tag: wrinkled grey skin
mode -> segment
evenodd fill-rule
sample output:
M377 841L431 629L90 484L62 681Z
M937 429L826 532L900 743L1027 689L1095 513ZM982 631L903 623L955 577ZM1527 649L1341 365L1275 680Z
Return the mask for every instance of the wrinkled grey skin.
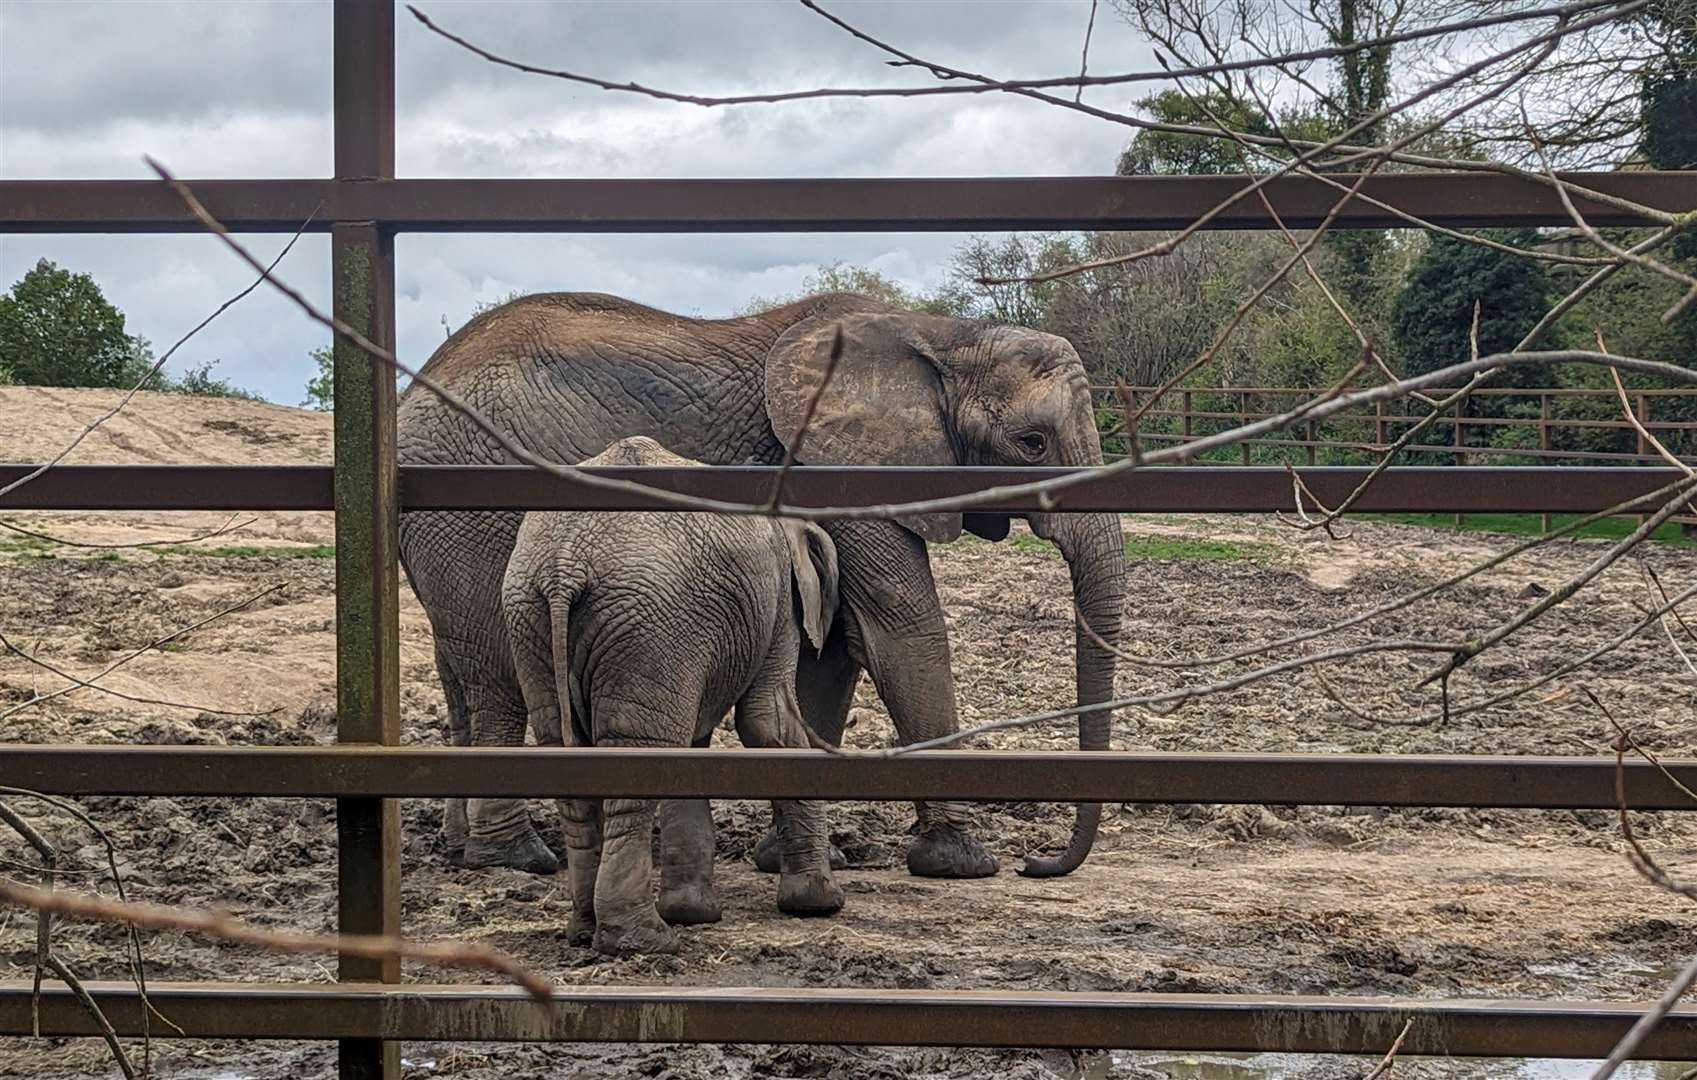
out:
M826 294L744 318L699 321L600 294L544 294L511 302L471 321L438 349L424 369L538 455L577 464L624 436L645 435L683 456L710 464L779 463L824 372L835 331L843 331L844 349L797 456L803 464L1084 466L1102 461L1087 380L1079 357L1064 339L1019 328L897 311L861 295ZM860 672L869 672L903 743L958 730L947 631L927 557L926 542L952 540L964 527L993 540L1007 535L1006 516L936 514L908 520L827 523L838 552L842 604L821 656L802 655L796 691L811 730L832 744L839 743ZM431 619L454 743L515 746L523 739L525 711L500 612L500 583L522 516L518 512L430 512L403 514L400 549L410 582ZM1055 541L1070 567L1076 608L1102 641L1117 641L1124 588L1123 543L1116 514L1026 514L1035 533ZM415 383L402 397L398 436L400 460L410 464L504 464L505 453L473 425ZM510 865L548 873L558 865L532 829L522 801L481 802L467 830L464 807L450 803L445 832L468 866ZM972 877L995 873L996 860L966 829L963 803L920 803L909 871L925 876ZM1080 633L1076 648L1078 702L1090 705L1112 696L1114 655ZM1027 858L1024 873L1044 876L1071 872L1093 844L1101 807L1081 803L1068 847L1056 858ZM1106 749L1110 714L1101 710L1080 718L1080 748Z
M816 525L767 518L694 513L531 512L523 520L505 576L501 600L523 697L538 743L616 747L680 747L705 744L730 709L744 746L804 749L810 745L794 690L803 634L816 655L836 614L836 553L830 537ZM714 844L705 800L671 804L663 832L662 879L658 906L653 899L652 836L656 801L561 799L560 805L574 905L568 940L610 955L678 951L677 925L718 921L721 905L711 886ZM828 915L843 907L843 893L831 877L823 802L792 801L773 805L784 831L777 907L794 915ZM646 437L623 439L584 465L693 466Z

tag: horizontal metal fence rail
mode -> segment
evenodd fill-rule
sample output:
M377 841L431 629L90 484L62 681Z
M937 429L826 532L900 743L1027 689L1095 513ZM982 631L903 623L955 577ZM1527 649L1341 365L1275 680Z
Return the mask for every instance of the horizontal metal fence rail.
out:
M897 800L936 798L984 801L1259 804L1560 809L1614 809L1617 766L1613 758L1255 753L921 751L888 759L804 750L343 747L11 746L0 757L0 783L63 796L87 795L316 797L583 797ZM1697 811L1697 804L1651 764L1628 761L1624 766L1625 796L1633 809ZM1697 789L1697 761L1662 762L1680 782Z
M211 213L235 232L294 232L311 218L311 229L326 230L335 221L369 222L393 232L612 232L1116 230L1173 229L1188 226L1249 182L1241 176L1022 177L1018 178L690 179L278 179L186 181ZM138 180L0 180L0 233L199 232L202 226L162 184ZM1572 219L1551 185L1492 172L1372 175L1361 194L1448 228L1571 225ZM1681 213L1697 202L1697 177L1690 173L1632 171L1560 174L1575 184L1661 210ZM1334 187L1307 178L1282 176L1262 187L1287 227L1317 227L1340 199ZM1207 223L1213 229L1273 229L1278 225L1257 196L1241 199ZM1340 227L1407 227L1407 221L1357 198L1337 212ZM1575 204L1593 226L1628 226L1652 223L1610 205L1575 196Z
M665 987L562 987L553 1007L541 1007L521 991L496 986L149 983L148 998L187 1038L569 1041L628 1043L763 1043L1020 1047L1205 1051L1335 1052L1380 1055L1409 1023L1403 1055L1604 1057L1650 1003L1498 1000L1430 1000L1243 995L923 990L845 990ZM1697 1005L1679 1005L1640 1048L1645 1057L1697 1059ZM86 1010L61 986L41 990L39 1032L48 1037L97 1035ZM121 1036L143 1031L142 1005L132 985L104 981L87 986ZM0 1035L28 1036L34 1023L28 983L0 983Z
M572 990L548 1013L509 989L397 986L399 966L342 958L338 987L253 984L153 985L151 999L191 1037L339 1039L342 1078L399 1078L401 1038L1077 1046L1382 1053L1409 1018L1407 1053L1602 1056L1646 1006L1638 1003L1390 1001L1243 996L637 988ZM343 344L336 349L338 475L326 467L57 467L0 503L3 509L336 509L338 517L338 748L8 747L0 757L0 782L71 793L313 794L338 798L338 923L343 929L400 932L398 826L394 797L465 793L483 783L504 793L594 792L606 752L524 750L488 769L489 752L398 748L394 517L397 508L665 509L663 498L612 493L522 469L394 469L392 380L370 359ZM388 0L334 0L334 179L189 180L209 211L237 232L331 231L335 312L379 342L394 343L394 237L400 232L602 232L1132 230L1186 226L1250 182L1244 176L882 179L487 180L394 178L394 5ZM1614 763L1605 759L1365 757L1337 755L1054 755L922 754L883 762L800 752L767 756L690 751L631 759L633 795L791 791L835 798L956 797L990 799L1600 807L1613 806ZM1358 509L1587 512L1666 485L1678 474L1665 469L1494 469L1388 471ZM201 233L201 225L165 186L149 180L0 180L0 233ZM1566 225L1572 220L1553 187L1524 177L1460 173L1373 175L1362 194L1443 226ZM1085 483L1061 496L1063 509L1271 511L1290 508L1290 479L1279 469L1155 469ZM1042 479L1040 470L797 470L785 498L804 507L902 502ZM1283 176L1263 188L1280 219L1249 197L1217 214L1210 229L1312 228L1333 209L1337 189L1317 180ZM1697 173L1570 173L1571 182L1672 213L1697 208ZM717 469L641 475L654 486L752 504L769 496L771 470ZM1681 1006L1639 1050L1645 1056L1697 1058L1697 1010ZM92 1035L89 1018L61 987L43 988L42 1033ZM1686 808L1664 777L1637 763L1627 768L1628 798L1638 807ZM127 986L95 983L94 992L121 1033L142 1028L141 1005ZM30 987L0 983L0 1035L31 1031ZM1341 499L1365 475L1358 469L1305 469L1301 474L1322 501ZM1337 212L1338 228L1398 227L1404 220L1357 198ZM1594 226L1649 225L1635 215L1579 197L1577 206ZM994 513L1035 507L1008 498L983 508ZM21 467L0 466L0 484L19 477ZM1691 783L1697 762L1674 766Z
M332 470L327 466L265 466L61 465L0 500L0 510L331 510ZM1676 483L1684 474L1670 468L1469 466L1464 470L1447 467L1404 467L1384 471L1354 507L1361 512L1595 512ZM1054 494L1055 510L1147 512L1275 512L1294 507L1290 474L1278 466L1172 466L1107 475ZM610 491L521 466L401 466L399 484L402 509L518 509L675 510L663 497ZM784 484L785 503L805 507L861 507L954 496L1057 478L1081 470L1028 468L916 467L809 467L793 470ZM665 491L763 506L778 471L775 467L720 467L706 468L611 467L583 470L598 476L630 480ZM1301 467L1295 470L1320 500L1333 506L1369 475L1367 466ZM1036 496L1000 498L973 509L994 513L1040 509ZM0 465L0 487L34 470L34 465Z

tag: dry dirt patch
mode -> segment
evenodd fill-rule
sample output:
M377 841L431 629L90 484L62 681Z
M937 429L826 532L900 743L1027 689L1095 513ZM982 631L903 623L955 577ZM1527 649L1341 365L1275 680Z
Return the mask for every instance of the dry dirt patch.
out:
M1095 856L1072 878L1034 883L1010 873L1022 854L1060 843L1071 815L1065 806L993 805L978 809L978 827L1008 868L988 881L950 883L914 880L901 868L909 807L844 803L833 808L835 838L852 859L844 914L822 923L787 920L772 908L773 885L745 861L767 818L763 806L718 805L726 918L717 926L688 930L680 957L607 962L560 940L570 904L562 881L450 867L437 843L438 807L406 802L404 921L409 935L486 940L563 982L1635 998L1654 996L1669 969L1697 949L1697 921L1625 867L1609 813L1111 806ZM0 631L75 672L93 672L134 647L279 582L285 590L123 668L113 688L197 708L141 704L80 692L0 722L0 742L301 744L329 742L333 733L333 563L306 550L332 540L324 515L258 515L258 522L198 553L98 553L1 541ZM1690 674L1663 640L1646 633L1577 678L1446 726L1385 724L1433 708L1433 696L1410 688L1424 661L1374 656L1339 666L1328 677L1346 712L1308 676L1291 676L1164 715L1122 714L1115 747L1168 750L1605 754L1608 734L1575 688L1582 682L1630 718L1646 745L1674 757L1697 753ZM1131 517L1126 650L1159 659L1222 652L1327 624L1447 574L1503 541L1368 524L1338 542L1247 517ZM334 914L334 807L310 800L83 799L116 839L130 888L143 900L219 905L260 924L326 930ZM1047 546L1022 532L1001 545L965 541L933 551L950 627L964 721L974 723L1071 703L1072 635L1065 566ZM881 1049L407 1046L411 1076L506 1076L1141 1077L1209 1075L1179 1060L1072 1061L1066 1055ZM327 461L328 418L279 407L146 395L73 461ZM1519 684L1602 642L1637 618L1645 586L1630 566L1453 682L1458 700ZM1374 621L1345 638L1473 633L1519 609L1528 584L1549 588L1601 550L1581 541L1486 575L1436 601ZM0 389L0 460L47 455L109 401L100 392ZM329 963L257 955L178 934L148 935L152 978L326 980ZM329 1047L162 1043L161 1076L332 1076ZM442 708L424 615L403 587L403 719L408 740L439 742ZM27 515L26 525L100 542L184 535L221 524L223 515ZM0 1043L0 1076L86 1077L109 1072L97 1043ZM64 925L56 934L69 960L90 977L121 977L121 940L111 930ZM1694 861L1693 830L1681 815L1638 815L1639 828L1673 866ZM14 657L0 658L0 709L62 683ZM0 979L28 977L32 934L25 919L0 917ZM862 684L850 738L859 747L884 744L892 730L874 692ZM1196 682L1213 676L1126 665L1118 681L1125 694ZM1309 1059L1215 1075L1349 1076L1360 1066ZM1075 738L1065 726L997 733L988 747L1063 748ZM76 867L94 867L99 850L69 823L41 819ZM1514 1077L1509 1065L1406 1064L1397 1075ZM1670 583L1691 579L1697 557L1659 549L1646 555ZM465 978L413 967L408 978Z

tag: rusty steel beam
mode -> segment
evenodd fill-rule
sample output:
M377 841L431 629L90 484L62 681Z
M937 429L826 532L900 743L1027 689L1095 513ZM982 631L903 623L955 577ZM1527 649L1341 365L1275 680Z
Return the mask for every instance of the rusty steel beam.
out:
M389 366L338 336L333 345L337 732L338 744L395 746L399 741L398 474L396 440L396 380ZM332 11L334 170L339 186L393 178L395 162L395 7L392 0L335 0ZM368 797L362 793L336 802L339 933L392 936L402 933L399 802ZM396 339L394 235L364 215L338 215L331 233L333 315L385 349L394 350ZM353 1032L339 1044L338 1059L340 1080L401 1080L400 1044ZM400 983L400 960L343 955L338 958L338 980Z
M331 508L331 469L323 466L269 466L84 465L58 467L0 500L4 510L156 509L161 510L322 510ZM1684 475L1666 467L1394 467L1383 474L1356 505L1359 512L1594 512L1664 487ZM1055 495L1061 511L1191 512L1270 512L1292 508L1290 476L1282 467L1189 466L1155 468L1103 477ZM642 494L613 493L522 467L402 466L398 472L403 509L667 509L667 502ZM869 506L956 495L1067 475L1066 469L931 467L809 467L793 471L785 486L785 502L802 507ZM768 466L710 468L597 468L586 472L634 481L663 490L763 505L777 470ZM1367 475L1367 467L1310 467L1296 470L1321 501L1335 505ZM1013 512L1038 508L1035 496L1000 499L979 509ZM0 486L31 471L28 465L0 465Z
M771 179L358 179L187 180L213 215L237 232L293 232L311 215L320 229L336 221L371 222L396 231L601 232L1130 230L1181 228L1202 216L1247 182L1239 176ZM162 183L139 180L0 180L0 233L201 232L201 227ZM1491 172L1376 174L1365 183L1363 193L1429 221L1450 227L1563 226L1573 221L1550 186ZM1564 173L1574 183L1671 213L1697 208L1697 177L1690 172ZM1338 198L1336 189L1306 177L1283 177L1263 188L1288 227L1318 226ZM1208 223L1214 229L1270 229L1278 226L1257 197L1243 198ZM1399 227L1406 221L1357 200L1339 212L1337 227ZM1643 217L1576 197L1578 208L1594 226L1647 225Z
M575 986L558 989L555 1005L543 1009L521 990L488 986L148 983L148 998L188 1038L340 1039L799 1044L1090 1048L1382 1054L1409 1020L1404 1055L1603 1057L1650 1003L1130 993ZM1697 1005L1680 1005L1640 1047L1640 1058L1697 1059ZM40 994L40 1034L51 1037L96 1035L90 1016L67 989L51 982ZM141 1001L130 983L88 983L90 992L120 1035L135 1036L142 1031ZM0 1036L25 1036L32 1032L31 989L27 982L0 983ZM154 1022L152 1037L175 1037Z
M1616 806L1613 758L1335 754L929 751L885 759L805 750L556 748L117 746L12 745L0 757L0 783L55 794L312 797L488 797L817 798L837 800L959 799L963 800L1602 809ZM1630 761L1624 766L1628 802L1637 809L1697 810L1697 805L1649 763ZM1697 760L1663 762L1684 784L1697 788Z

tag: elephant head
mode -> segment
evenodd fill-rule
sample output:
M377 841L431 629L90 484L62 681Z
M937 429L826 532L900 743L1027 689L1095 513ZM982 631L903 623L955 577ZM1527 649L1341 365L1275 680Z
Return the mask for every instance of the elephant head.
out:
M858 311L805 318L779 337L765 360L766 408L776 436L793 450L811 401L819 397L796 457L806 465L856 465L1094 466L1103 462L1086 372L1074 348L1063 338L1020 328L913 313ZM1084 706L1108 700L1113 694L1114 656L1124 594L1124 548L1117 514L1030 513L1025 515L1034 533L1055 542L1069 566L1076 611L1095 636L1078 632L1075 644L1077 703ZM905 518L900 523L930 542L953 540L965 528L994 540L1007 535L1007 518L993 515L944 513ZM1056 859L1028 857L1022 872L1033 877L1067 874L1080 865L1092 846L1100 816L1099 804L1080 804L1068 848ZM1079 746L1086 751L1107 749L1111 714L1104 710L1080 715ZM839 332L843 340L834 365L831 357Z
M828 533L815 524L785 519L780 525L789 550L795 603L799 611L801 629L815 651L821 651L837 612L838 602L838 572L836 548Z

